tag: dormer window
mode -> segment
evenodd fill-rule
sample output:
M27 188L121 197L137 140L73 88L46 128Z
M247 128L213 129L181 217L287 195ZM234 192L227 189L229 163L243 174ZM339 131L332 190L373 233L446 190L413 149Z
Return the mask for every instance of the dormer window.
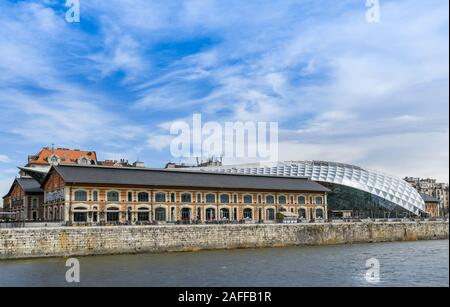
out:
M61 160L60 159L57 155L53 154L49 156L48 155L47 161L52 165L57 165L59 164Z

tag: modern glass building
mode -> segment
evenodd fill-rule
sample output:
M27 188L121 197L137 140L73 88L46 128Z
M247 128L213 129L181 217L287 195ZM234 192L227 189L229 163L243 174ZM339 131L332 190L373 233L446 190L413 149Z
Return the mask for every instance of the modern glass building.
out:
M358 217L389 218L411 215L420 216L425 210L425 204L421 196L410 184L399 178L376 171L365 169L358 166L334 162L318 161L288 161L266 166L257 164L217 166L198 168L202 171L247 174L270 175L294 177L307 177L324 185L331 189L328 199L329 210L352 210Z

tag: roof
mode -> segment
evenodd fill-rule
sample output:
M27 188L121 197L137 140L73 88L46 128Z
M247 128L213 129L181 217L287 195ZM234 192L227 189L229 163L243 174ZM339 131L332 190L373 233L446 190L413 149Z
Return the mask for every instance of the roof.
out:
M64 148L50 149L52 148L43 148L38 154L29 157L28 165L35 164L48 165L49 161L46 159L53 154L57 156L61 159L60 164L73 164L77 163L77 160L83 157L85 157L96 162L97 162L97 157L95 151L84 151L75 149L75 150L68 149Z
M439 199L436 198L430 195L422 193L420 193L420 196L423 198L424 202L428 203L431 202L439 203Z
M16 180L17 182L21 187L24 191L26 193L38 193L43 192L43 189L41 187L40 183L35 180L32 178L17 178Z
M25 193L43 193L43 189L41 187L40 183L34 179L32 178L22 177L20 178L16 178L11 186L10 190L9 191L3 198L4 198L10 195L15 185L16 184L20 184L19 185Z
M201 172L190 172L160 169L138 168L121 168L98 166L62 165L54 166L45 179L47 179L54 169L68 184L82 183L87 184L124 185L152 186L159 187L163 186L170 187L180 187L187 188L189 187L200 188L264 190L273 191L299 191L328 192L329 189L313 181L306 178L286 178L273 176L257 175L224 174Z

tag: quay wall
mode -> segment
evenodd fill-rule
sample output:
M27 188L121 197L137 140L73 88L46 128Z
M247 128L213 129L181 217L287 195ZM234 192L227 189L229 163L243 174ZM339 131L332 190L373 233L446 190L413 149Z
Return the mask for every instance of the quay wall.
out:
M169 252L225 249L275 247L310 245L320 245L419 240L448 239L449 231L449 222L427 222L348 223L304 224L249 224L227 225L202 225L180 226L175 225L155 226L121 226L99 227L65 227L43 228L0 229L0 259L12 259L42 257L59 257L111 254L155 252Z

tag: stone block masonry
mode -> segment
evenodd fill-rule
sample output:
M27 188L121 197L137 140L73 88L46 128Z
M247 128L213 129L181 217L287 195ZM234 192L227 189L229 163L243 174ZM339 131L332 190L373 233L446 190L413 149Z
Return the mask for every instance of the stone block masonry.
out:
M320 245L419 240L448 239L449 227L449 222L409 222L407 223L349 223L327 224L288 224L222 225L166 226L129 226L107 227L85 227L14 229L0 229L0 259L16 259L20 258L74 256L154 252L170 252L221 249L276 247L303 245Z

